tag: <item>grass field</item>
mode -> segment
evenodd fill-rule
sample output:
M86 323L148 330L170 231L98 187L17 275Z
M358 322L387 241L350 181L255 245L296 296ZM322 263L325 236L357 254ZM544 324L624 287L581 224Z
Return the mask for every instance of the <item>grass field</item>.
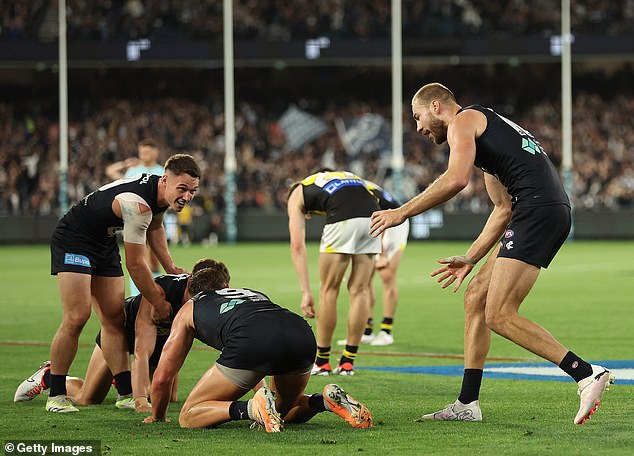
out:
M1 246L0 345L0 435L1 439L100 439L104 455L277 454L300 455L341 454L426 454L569 455L634 454L634 384L614 384L595 417L582 427L571 424L578 407L575 383L567 382L504 379L485 377L480 398L484 416L483 423L415 422L418 417L456 400L461 377L387 372L371 368L397 366L461 365L462 341L462 294L441 290L428 274L435 266L435 258L465 252L465 243L412 243L405 253L399 275L400 298L395 323L395 345L387 347L362 346L357 362L358 375L334 380L371 408L376 426L368 431L353 430L333 414L320 414L307 424L287 427L279 436L250 430L247 422L228 423L212 430L184 430L177 427L178 403L170 406L171 423L141 424L142 415L115 410L113 391L103 405L82 407L80 413L65 415L45 413L43 396L26 403L12 403L15 387L48 357L48 345L62 316L55 278L50 276L48 246ZM544 271L522 308L522 314L546 326L560 341L588 360L634 360L633 310L634 298L634 242L573 242L564 247L549 270ZM287 244L243 244L210 248L195 246L173 248L176 263L187 268L199 257L210 256L226 262L232 273L232 285L261 289L279 304L297 312L300 295ZM218 356L198 343L184 365L180 380L180 396L183 400L195 382ZM98 325L94 314L81 337L82 346L69 374L83 377ZM494 335L490 357L541 362L530 353ZM344 338L347 297L343 292L339 300L340 320L334 339ZM317 294L316 244L309 246L313 289ZM312 378L307 391L319 392L330 379ZM375 320L380 320L380 305L375 311Z

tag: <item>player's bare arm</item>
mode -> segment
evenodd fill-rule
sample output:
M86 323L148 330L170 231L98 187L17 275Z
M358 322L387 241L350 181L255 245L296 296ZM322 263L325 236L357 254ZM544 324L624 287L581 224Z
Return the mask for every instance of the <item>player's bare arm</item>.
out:
M155 348L157 330L151 316L151 304L146 299L142 298L139 310L136 317L135 324L135 343L134 356L132 364L132 384L135 403L135 411L142 413L147 413L151 412L151 406L148 401L150 390L150 380L149 359Z
M153 377L151 393L152 415L145 418L144 422L149 423L160 421L166 421L166 414L170 400L172 384L184 362L191 348L195 332L193 321L193 301L189 300L181 309L175 317L170 334L163 349L160 360Z
M456 282L453 291L457 292L465 278L471 271L476 263L486 255L500 239L511 217L511 198L506 189L495 177L485 173L484 176L486 188L494 207L482 231L478 237L472 244L465 255L453 256L436 260L440 263L445 265L429 274L433 277L439 276L437 280L443 289Z
M289 226L291 257L300 282L302 293L301 309L305 317L312 318L315 316L314 301L310 285L307 254L305 240L305 223L304 202L302 186L298 185L291 193L289 197L287 210L289 219Z
M126 266L132 279L143 296L150 301L155 308L157 319L166 319L169 315L169 304L164 298L162 289L154 282L153 277L145 258L145 248L147 231L152 221L152 213L148 204L136 194L130 193L122 193L115 198L112 204L113 211L122 218L124 224L123 237L126 261Z
M466 187L469 182L475 160L475 154L476 148L475 141L479 126L479 119L465 111L457 116L450 122L447 132L447 140L450 150L448 169L442 174L420 194L410 200L397 209L373 212L371 219L370 234L375 237L384 232L387 228L401 224L406 219L424 212L449 200Z
M165 232L163 224L163 218L162 214L154 217L147 230L147 240L150 247L164 269L169 274L176 274L187 273L187 271L182 268L176 267L169 251Z
M477 262L486 256L499 240L503 234L506 227L511 219L512 211L512 202L511 197L506 188L499 180L490 174L484 173L484 179L487 192L493 204L493 209L482 231L478 237L467 251L467 256L473 259Z

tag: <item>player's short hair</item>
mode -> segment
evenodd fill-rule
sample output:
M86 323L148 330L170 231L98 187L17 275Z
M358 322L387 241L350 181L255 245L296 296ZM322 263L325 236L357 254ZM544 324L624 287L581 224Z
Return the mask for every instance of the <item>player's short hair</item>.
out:
M138 143L138 147L144 147L142 146L150 147L155 149L159 149L157 142L154 139L150 138L144 138Z
M210 258L203 258L196 261L193 266L192 271L192 275L201 270L207 268L216 268L224 270L224 271L230 280L230 275L228 269L224 263L215 260Z
M424 85L416 92L412 99L412 104L418 104L427 105L432 101L436 99L446 103L451 102L456 103L456 99L453 93L447 87L440 83L435 82Z
M195 178L200 178L201 172L199 167L193 157L187 154L176 154L169 157L165 164L165 170L171 172L176 175L180 175L185 173Z
M213 266L203 268L193 273L188 284L188 289L191 295L194 296L203 291L213 291L228 287L230 279L229 272L225 264L221 262L216 262Z

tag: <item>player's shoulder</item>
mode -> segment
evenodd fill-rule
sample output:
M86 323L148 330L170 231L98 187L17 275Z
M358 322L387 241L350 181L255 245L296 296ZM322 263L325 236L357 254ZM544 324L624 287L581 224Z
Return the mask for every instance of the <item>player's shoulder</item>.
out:
M475 104L464 107L459 110L454 118L454 121L469 121L475 119L486 119L486 114L490 112L490 113L495 114L495 112L490 108L485 107L480 105Z
M480 136L486 128L488 124L488 118L485 113L488 108L485 108L479 105L471 105L464 108L461 108L449 123L448 128L448 138L454 136L458 131L458 135L461 136L473 132L476 137ZM491 113L495 113L491 109Z

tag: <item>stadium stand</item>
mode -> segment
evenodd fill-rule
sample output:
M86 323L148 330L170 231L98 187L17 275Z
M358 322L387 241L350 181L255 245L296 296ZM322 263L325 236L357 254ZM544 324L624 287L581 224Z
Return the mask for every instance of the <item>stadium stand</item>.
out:
M237 106L238 208L284 209L287 184L321 166L350 169L377 181L389 180L389 154L370 146L358 153L347 150L336 127L337 121L349 121L368 113L378 114L389 124L391 106L352 98L340 98L334 92L331 99L288 98L282 101L278 92L265 97L239 99ZM111 162L134 156L139 138L154 137L162 146L163 157L178 151L193 153L207 166L197 203L203 210L211 211L223 208L223 176L224 130L221 97L210 88L209 96L202 101L183 96L134 98L94 97L72 105L70 133L71 159L69 175L69 198L75 202L105 182L104 168ZM576 162L574 200L576 209L631 209L634 186L634 155L631 148L634 143L634 127L630 121L634 106L634 96L614 94L608 97L584 90L575 95L573 148ZM28 103L0 102L0 214L51 213L56 211L58 136L55 111L45 109L55 101L33 100ZM491 92L477 98L470 92L463 94L456 89L464 103L477 102L492 106L502 113L518 118L521 124L536 133L555 162L559 165L561 140L559 102L555 97L517 104L514 100L496 99ZM408 197L425 188L446 166L446 146L433 146L416 134L406 105L404 138L406 167L404 187ZM324 134L296 148L291 148L280 122L283 111L293 102L325 124ZM490 209L478 177L460 196L445 207L445 211L485 213Z
M162 0L104 0L98 1L68 0L68 32L70 41L110 41L146 38L165 40L220 40L222 36L222 0L207 1L197 0L166 1ZM236 39L286 41L321 36L367 39L389 37L390 5L383 0L331 0L316 2L308 0L285 1L281 0L236 0L234 8L235 13L234 30ZM405 0L403 4L403 33L406 38L441 37L532 35L551 35L559 30L559 2L555 0L492 2L484 0ZM3 2L1 38L6 39L38 40L49 41L55 38L54 25L57 17L56 2L18 0L13 2ZM634 2L627 0L604 1L573 1L572 24L576 32L591 35L632 35L634 31Z

